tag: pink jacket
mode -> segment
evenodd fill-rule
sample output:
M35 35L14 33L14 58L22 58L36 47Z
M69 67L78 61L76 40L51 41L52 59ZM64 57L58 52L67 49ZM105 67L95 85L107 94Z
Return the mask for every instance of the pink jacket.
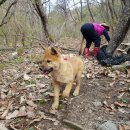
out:
M99 36L103 35L103 31L106 29L104 27L97 23L92 23L94 26L95 31L97 32Z

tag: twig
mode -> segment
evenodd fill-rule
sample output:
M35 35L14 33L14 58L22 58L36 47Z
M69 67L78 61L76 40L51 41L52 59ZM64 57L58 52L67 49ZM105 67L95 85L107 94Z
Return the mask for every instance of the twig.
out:
M64 123L71 128L77 130L83 130L85 129L81 126L73 122L66 119L64 119L63 122Z
M2 20L2 21L0 25L0 27L7 23L8 22L4 20L7 18L7 17L12 7L16 4L18 0L15 0L15 1L11 3L11 6L10 4L5 15ZM11 16L11 15L10 14L10 16ZM10 19L10 18L9 17L9 19Z
M78 52L78 50L65 48L63 47L58 47L61 48L63 50L71 51L74 52Z
M6 117L12 104L13 102L13 100L11 100L8 104L7 108L1 116L0 118L3 119Z
M32 72L32 70L29 70L19 75L12 80L4 86L7 87L9 87L11 83L12 83L17 80L21 78L25 73L28 74Z
M15 51L17 49L13 48L4 48L0 49L0 51Z

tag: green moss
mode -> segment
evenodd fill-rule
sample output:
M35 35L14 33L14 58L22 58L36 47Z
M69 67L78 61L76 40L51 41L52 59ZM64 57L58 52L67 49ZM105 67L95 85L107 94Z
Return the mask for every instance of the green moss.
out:
M2 63L0 63L0 70L3 70L4 69L6 65Z
M42 105L46 103L47 102L47 98L46 100L44 96L42 96L41 99L35 101L36 104L42 104Z
M32 127L30 128L27 129L29 130L36 130Z
M64 109L66 107L62 104L60 104L58 108L60 110Z
M26 80L24 81L26 85L35 84L36 84L36 81L32 80L28 81L30 80Z
M22 63L24 61L24 57L17 57L15 60L16 63Z

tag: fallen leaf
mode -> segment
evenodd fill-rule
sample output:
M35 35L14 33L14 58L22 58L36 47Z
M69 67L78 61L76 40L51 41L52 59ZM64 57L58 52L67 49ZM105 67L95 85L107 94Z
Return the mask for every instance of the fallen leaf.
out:
M9 101L7 108L1 116L0 118L3 119L6 117L12 104L13 102L13 100Z
M124 80L128 83L130 83L130 79L128 79Z
M108 104L106 100L104 102L103 100L103 105L108 106Z
M17 117L27 116L25 115L27 115L26 111L26 107L24 106L22 106L19 110L18 115L17 113Z
M27 116L28 118L32 118L32 119L36 118L36 113L34 111L34 107L32 107L28 106L27 109Z
M2 91L0 96L2 96L0 98L3 99L4 99L8 96L3 92Z
M34 123L34 122L38 122L42 120L44 118L40 117L38 118L33 120L28 124L30 125Z
M32 101L27 101L26 103L30 106L34 107L35 108L38 106Z
M117 77L116 76L116 74L111 72L108 74L108 77L113 78Z
M118 111L122 113L130 113L121 108L118 108Z
M59 123L58 119L57 121L56 118L49 118L47 117L45 118L44 119L52 121L54 124L54 125L58 125Z
M119 130L130 130L130 126L128 125L119 124L119 126L118 124Z
M122 92L124 93L119 93L121 94L117 97L120 98L126 93Z
M25 72L24 76L24 80L29 80L30 78Z
M6 115L6 119L9 119L17 117L17 116L19 112L20 111L16 110L12 113L9 113L7 117Z
M115 83L115 81L111 83L110 84L111 88Z
M25 96L21 96L20 99L20 104L24 103L26 100Z
M19 130L17 129L12 125L14 124L11 124L9 125L12 130Z

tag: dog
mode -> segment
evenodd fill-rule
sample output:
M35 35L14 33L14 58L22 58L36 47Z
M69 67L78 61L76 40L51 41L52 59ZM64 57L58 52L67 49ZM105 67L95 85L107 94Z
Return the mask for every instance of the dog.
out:
M70 56L67 60L66 58L64 59L62 55L58 50L57 48L53 47L49 48L45 48L43 58L41 63L40 70L43 71L44 74L48 74L50 73L53 79L54 95L54 101L51 108L53 109L57 109L59 105L60 86L61 83L65 84L65 88L62 95L66 98L69 97L71 89L72 89L73 82L76 80L76 87L74 92L73 93L74 96L77 96L79 94L81 78L82 72L83 72L84 64L81 58L77 56L71 57Z

